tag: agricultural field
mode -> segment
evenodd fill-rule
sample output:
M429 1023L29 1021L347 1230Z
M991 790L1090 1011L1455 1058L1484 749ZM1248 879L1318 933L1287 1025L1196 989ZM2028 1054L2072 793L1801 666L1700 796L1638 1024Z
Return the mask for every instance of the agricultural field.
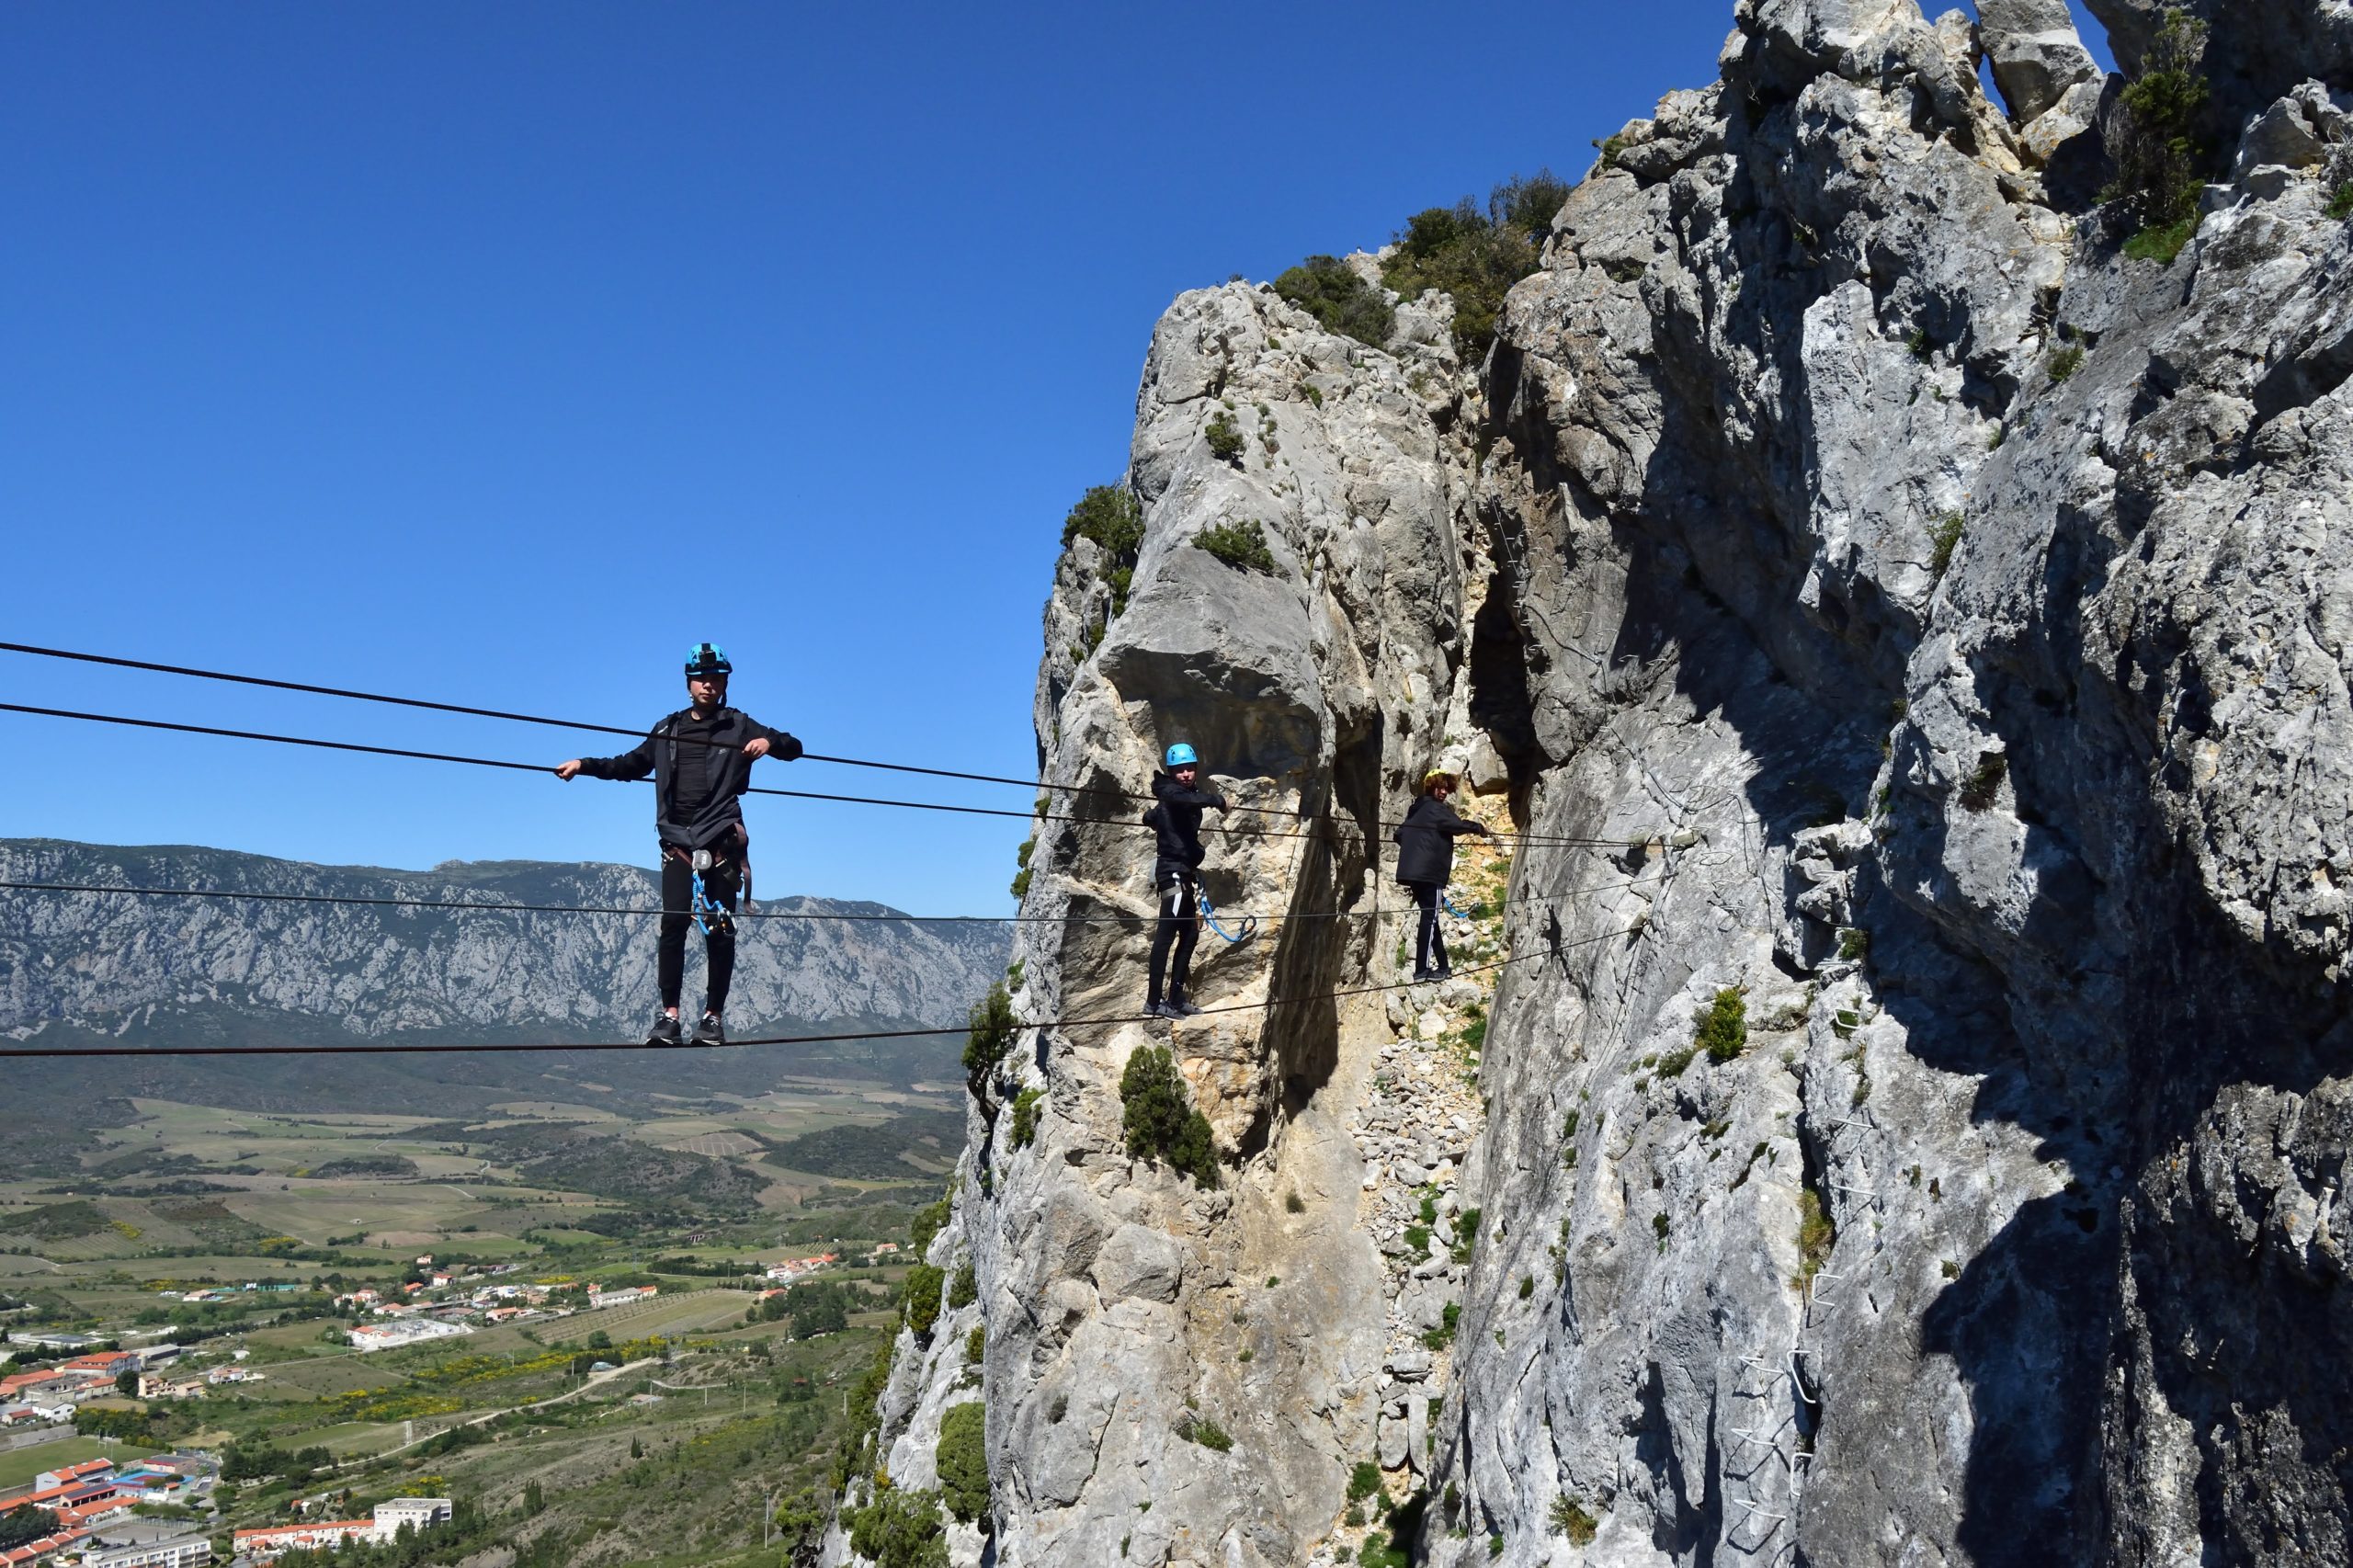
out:
M130 1443L76 1437L0 1452L0 1493L29 1486L40 1473L103 1456L120 1463L155 1452L154 1449Z
M777 1562L767 1510L803 1486L822 1493L865 1399L855 1396L898 1325L900 1267L856 1267L879 1242L906 1243L915 1213L938 1197L962 1144L963 1088L801 1078L757 1094L626 1093L580 1080L551 1081L549 1098L501 1100L464 1118L241 1109L142 1097L122 1125L95 1129L75 1172L0 1176L0 1326L65 1329L135 1347L168 1339L187 1346L180 1373L235 1372L187 1401L88 1400L83 1419L126 1434L117 1457L182 1444L249 1455L216 1528L283 1519L294 1497L349 1487L355 1508L403 1489L446 1491L469 1510L447 1562L494 1544L527 1548L527 1562L636 1568ZM465 1333L365 1354L347 1341L369 1310L350 1291L400 1300L413 1285L449 1312L473 1312ZM831 1323L760 1312L761 1269L819 1250L845 1256L798 1291L832 1292ZM95 1454L104 1446L87 1435L0 1455L0 1482ZM555 1292L533 1317L495 1324L482 1317L494 1289ZM585 1290L650 1286L653 1297L591 1309Z

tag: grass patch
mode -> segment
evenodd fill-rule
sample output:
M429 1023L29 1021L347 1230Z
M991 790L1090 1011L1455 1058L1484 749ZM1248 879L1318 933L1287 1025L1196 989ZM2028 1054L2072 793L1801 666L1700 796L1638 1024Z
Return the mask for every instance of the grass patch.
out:
M1965 517L1960 511L1949 511L1940 514L1932 521L1930 530L1931 551L1929 568L1934 578L1941 579L1949 567L1954 552L1965 528Z
M1563 1495L1555 1498L1550 1511L1548 1521L1552 1531L1563 1536L1573 1545L1581 1547L1591 1543L1597 1535L1597 1520L1586 1511L1579 1500Z
M2127 241L2122 248L2125 255L2134 259L2169 265L2177 259L2200 227L2200 217L2194 214L2172 223L2144 227Z
M1794 1282L1802 1287L1810 1283L1826 1263L1836 1244L1836 1231L1819 1194L1810 1187L1802 1190L1800 1199L1800 1224L1798 1239L1800 1257L1799 1273Z

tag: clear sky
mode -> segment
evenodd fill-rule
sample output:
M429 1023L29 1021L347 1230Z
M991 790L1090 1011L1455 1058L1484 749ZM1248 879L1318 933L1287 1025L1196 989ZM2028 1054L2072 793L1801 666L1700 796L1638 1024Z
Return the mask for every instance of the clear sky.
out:
M818 751L1020 775L1035 767L1029 719L1042 600L1069 503L1122 472L1137 378L1153 320L1179 290L1383 241L1407 214L1544 165L1575 178L1599 139L1674 87L1705 85L1732 18L1729 0L1614 5L632 6L564 5L8 6L0 17L0 638L640 725L679 705L684 647L715 639L737 662L734 703ZM652 860L647 790L0 716L0 835L218 846L308 859L420 868L449 858ZM749 804L763 890L876 898L924 913L1003 912L1019 823L758 799ZM0 699L553 762L621 744L0 655ZM759 766L765 784L1024 807L1028 794L804 764Z

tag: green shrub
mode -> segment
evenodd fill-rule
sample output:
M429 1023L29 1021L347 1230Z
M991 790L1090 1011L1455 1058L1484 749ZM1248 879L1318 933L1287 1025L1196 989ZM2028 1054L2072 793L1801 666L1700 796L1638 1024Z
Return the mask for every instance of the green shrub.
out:
M1382 1484L1381 1473L1377 1462L1364 1460L1352 1468L1346 1496L1352 1503L1358 1502L1380 1491Z
M1678 1078L1698 1054L1699 1047L1695 1045L1663 1054L1655 1063L1655 1075L1663 1081Z
M1712 1062L1726 1062L1739 1056L1746 1042L1745 998L1738 986L1719 989L1709 1006L1696 1016L1695 1051L1704 1050Z
M1932 576L1940 580L1949 568L1955 550L1965 528L1965 517L1960 511L1949 511L1940 514L1932 521L1930 531L1931 554L1929 564Z
M2334 221L2345 221L2353 218L2353 181L2348 181L2336 187L2332 199L2325 210L2325 216Z
M1245 571L1258 571L1273 576L1279 568L1267 545L1262 524L1254 519L1241 522L1225 522L1202 530L1194 540L1195 544L1229 567Z
M973 1264L969 1259L958 1267L949 1284L946 1303L951 1309L959 1309L972 1304L977 1299L977 1278Z
M1563 1536L1573 1546L1586 1546L1595 1540L1598 1522L1586 1512L1576 1499L1563 1495L1555 1498L1551 1510L1549 1522L1553 1531Z
M1221 410L1211 416L1204 428L1204 436L1213 457L1239 468L1245 445L1245 439L1227 412Z
M1037 1126L1037 1108L1045 1095L1043 1089L1031 1087L1023 1089L1017 1096L1012 1107L1011 1143L1014 1148L1027 1147L1034 1141Z
M1859 927L1845 927L1838 930L1839 942L1838 956L1842 960L1854 961L1867 958L1870 937L1867 929ZM1838 1017L1843 1019L1847 1015L1842 1013Z
M1132 1156L1160 1160L1192 1176L1199 1187L1216 1188L1221 1179L1211 1131L1204 1116L1190 1105L1188 1092L1168 1048L1143 1045L1131 1056L1122 1074L1120 1086L1127 1152Z
M911 1267L903 1284L903 1296L905 1322L918 1339L928 1339L938 1320L946 1279L945 1270L919 1262Z
M1314 317L1327 331L1353 338L1377 349L1387 342L1394 324L1394 308L1345 263L1331 256L1311 256L1302 263L1285 271L1274 281L1277 295Z
M2150 242L2137 252L2128 244L2128 254L2170 262L2195 230L2203 179L2214 163L2214 149L2207 133L2211 89L2200 68L2208 33L2207 24L2177 7L2169 7L2143 57L2140 74L2122 90L2109 147L2117 161L2117 178L2105 196L2128 202L2143 231L2134 240Z
M947 1222L951 1210L951 1198L944 1196L915 1212L910 1225L910 1249L916 1262L922 1261L933 1238Z
M1654 1216L1653 1223L1658 1253L1665 1254L1671 1228L1671 1222L1666 1213L1662 1211Z
M1061 540L1065 549L1082 536L1097 545L1102 554L1097 567L1111 594L1110 614L1115 617L1125 610L1144 530L1140 502L1124 485L1105 485L1088 488L1066 517ZM1089 627L1086 652L1091 652L1103 636L1103 627Z
M1413 216L1394 237L1395 247L1382 265L1383 283L1404 299L1434 288L1449 294L1456 306L1452 337L1465 358L1483 358L1493 341L1504 298L1513 285L1540 267L1542 241L1569 193L1568 186L1544 169L1531 176L1515 176L1493 187L1483 211L1467 196L1450 208L1431 208ZM1605 142L1605 160L1615 154Z
M994 983L985 996L972 1006L968 1016L969 1034L962 1059L970 1087L977 1094L1008 1052L1020 1027L1003 982Z
M936 1492L892 1490L879 1491L868 1506L844 1512L852 1550L881 1568L947 1568L948 1557Z
M1307 1206L1296 1192L1292 1191L1286 1195L1284 1205L1287 1212L1294 1214L1303 1213Z
M1176 1426L1176 1437L1220 1453L1229 1452L1233 1447L1233 1439L1219 1424L1210 1418L1188 1412Z
M1140 547L1144 530L1140 503L1124 485L1108 485L1089 487L1067 516L1061 539L1064 549L1082 536L1093 541L1109 559L1132 561Z
M985 1324L976 1324L968 1333L965 1344L965 1360L967 1365L977 1366L983 1362L985 1348Z
M1427 1255L1430 1237L1430 1230L1426 1224L1408 1224L1404 1230L1404 1238L1411 1255L1418 1258Z
M1926 362L1933 356L1933 346L1925 329L1915 327L1908 336L1906 342L1907 348L1916 359Z
M2065 381L2081 367L2086 352L2082 345L2071 343L2054 352L2048 360L2047 369L2050 379L2054 384Z
M943 1413L935 1455L942 1501L958 1521L969 1523L989 1513L989 1488L984 1439L985 1407L978 1401L955 1404Z

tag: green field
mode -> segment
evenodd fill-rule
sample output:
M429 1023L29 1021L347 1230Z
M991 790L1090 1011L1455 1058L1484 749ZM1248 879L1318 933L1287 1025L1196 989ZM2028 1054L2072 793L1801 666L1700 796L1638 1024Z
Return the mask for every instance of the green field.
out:
M107 1457L120 1464L159 1450L126 1442L107 1443L96 1438L77 1437L0 1452L0 1493L29 1487L37 1474L94 1458Z

